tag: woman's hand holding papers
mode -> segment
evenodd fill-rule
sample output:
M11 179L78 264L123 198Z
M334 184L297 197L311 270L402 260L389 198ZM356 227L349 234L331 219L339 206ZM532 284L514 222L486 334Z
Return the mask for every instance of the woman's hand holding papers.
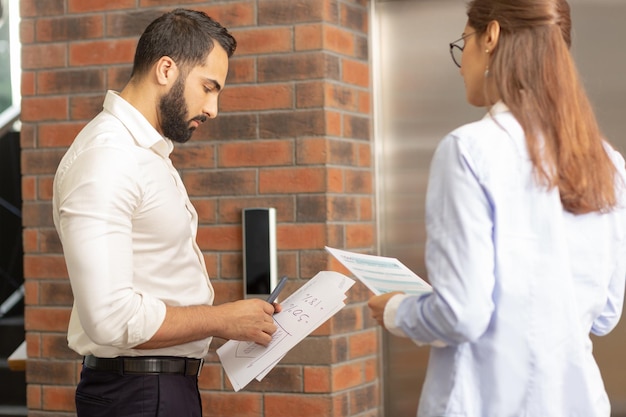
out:
M379 325L385 327L384 322L384 314L385 308L390 298L396 295L404 293L397 291L393 291L395 292L391 292L371 297L368 302L368 306L370 309L373 318L377 321Z

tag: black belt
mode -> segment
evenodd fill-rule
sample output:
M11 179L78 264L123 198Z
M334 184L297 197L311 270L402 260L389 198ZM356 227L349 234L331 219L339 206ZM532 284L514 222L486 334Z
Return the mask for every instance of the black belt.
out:
M90 355L84 357L83 365L88 368L100 371L109 371L118 372L122 374L166 374L199 375L202 368L203 363L202 359L175 357L127 357L101 358Z

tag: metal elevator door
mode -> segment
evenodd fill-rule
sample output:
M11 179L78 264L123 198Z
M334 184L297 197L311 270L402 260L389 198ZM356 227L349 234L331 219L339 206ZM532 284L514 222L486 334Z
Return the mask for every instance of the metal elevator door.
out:
M461 36L466 22L466 2L461 0L372 0L372 27L371 36L374 88L375 140L379 237L379 251L380 255L396 257L423 278L428 279L424 265L424 199L430 160L437 144L444 135L461 124L478 119L484 115L484 110L471 107L466 101L462 78L450 57L448 44ZM571 4L573 21L573 52L584 83L591 98L604 133L621 152L626 152L626 138L624 120L626 113L626 79L623 75L626 59L621 43L626 37L626 30L621 23L626 17L626 3L621 0L572 0ZM429 348L419 348L409 341L384 334L382 374L385 417L415 417L428 357ZM594 351L602 372L613 408L613 417L626 417L626 331L626 318L608 337L594 338Z

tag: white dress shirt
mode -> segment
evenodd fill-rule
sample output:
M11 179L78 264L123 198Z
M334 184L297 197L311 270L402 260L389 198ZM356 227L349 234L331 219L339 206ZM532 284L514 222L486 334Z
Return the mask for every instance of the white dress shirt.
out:
M549 191L535 183L522 127L501 102L483 119L455 130L440 142L432 162L426 202L426 224L427 230L426 267L435 292L420 297L399 295L392 298L385 309L385 324L394 334L405 334L417 342L439 346L431 348L429 363L417 416L436 417L609 417L610 406L600 373L592 354L592 345L589 334L604 335L613 329L621 316L626 273L626 222L624 188L625 174L623 157L607 145L607 149L618 170L622 183L618 188L620 207L606 214L573 215L563 210L557 189Z
M60 163L54 181L53 208L54 223L62 243L74 298L68 333L69 346L81 355L91 354L102 357L153 355L169 355L202 358L207 354L210 338L172 347L142 351L132 348L151 339L164 320L166 305L177 306L212 304L214 296L201 252L196 242L197 216L178 173L169 159L173 144L157 132L139 111L114 92L108 91L102 111L80 132Z

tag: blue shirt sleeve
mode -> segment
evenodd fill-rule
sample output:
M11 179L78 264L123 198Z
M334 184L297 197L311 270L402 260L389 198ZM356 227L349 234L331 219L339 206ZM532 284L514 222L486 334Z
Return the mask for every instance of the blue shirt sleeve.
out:
M494 271L493 210L488 196L473 168L473 162L456 136L450 134L439 144L432 161L426 201L426 226L427 230L426 263L429 277L434 289L433 293L419 297L408 297L399 305L395 323L411 338L422 343L441 341L449 346L475 340L483 334L489 325L494 308L492 296L495 279Z

